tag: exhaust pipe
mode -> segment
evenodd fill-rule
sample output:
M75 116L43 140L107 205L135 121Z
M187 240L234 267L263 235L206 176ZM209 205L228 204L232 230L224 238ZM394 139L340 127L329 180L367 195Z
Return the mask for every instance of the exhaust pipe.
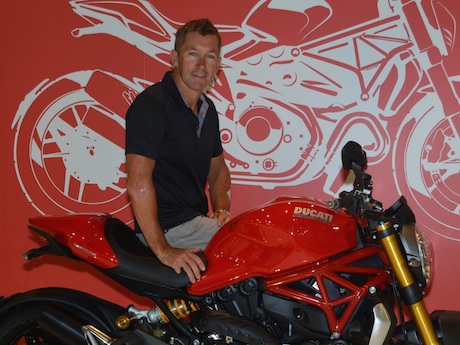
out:
M82 327L82 328L87 344L94 345L99 345L101 344L106 345L110 345L115 343L117 339L112 338L107 335L93 326L89 325L86 325Z
M65 345L78 345L85 344L86 340L81 329L82 323L78 321L63 310L63 309L56 306L48 306L42 313L37 321L38 325L42 328L43 331L54 339Z
M88 325L72 316L64 309L56 305L46 307L37 321L38 324L44 332L54 340L64 345L80 345L84 344L95 345L142 345L146 344L161 345L168 345L168 344L149 334L139 330L135 330L118 339L112 338L96 328L92 325Z

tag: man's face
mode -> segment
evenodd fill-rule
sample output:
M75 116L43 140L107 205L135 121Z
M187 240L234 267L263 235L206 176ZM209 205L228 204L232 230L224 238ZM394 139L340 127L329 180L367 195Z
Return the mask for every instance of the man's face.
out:
M203 36L196 32L191 32L186 35L184 43L178 52L174 50L171 53L171 59L174 69L175 79L181 91L181 92L196 91L201 93L210 83L214 75L218 70L220 66L220 60L218 42L218 38L214 35L209 35Z

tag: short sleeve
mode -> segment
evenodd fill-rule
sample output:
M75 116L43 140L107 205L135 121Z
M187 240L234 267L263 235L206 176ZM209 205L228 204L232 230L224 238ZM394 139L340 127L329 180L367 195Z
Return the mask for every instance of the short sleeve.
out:
M147 89L136 98L128 110L126 117L126 154L137 154L154 159L158 158L159 149L166 130L166 122L164 118L162 108L157 100Z
M215 123L214 130L214 136L212 153L212 157L216 157L221 155L223 153L223 149L221 141L219 122L219 118L216 110L214 104L210 101L209 100L210 106L208 112L210 113L206 116L211 115L212 115L214 119Z

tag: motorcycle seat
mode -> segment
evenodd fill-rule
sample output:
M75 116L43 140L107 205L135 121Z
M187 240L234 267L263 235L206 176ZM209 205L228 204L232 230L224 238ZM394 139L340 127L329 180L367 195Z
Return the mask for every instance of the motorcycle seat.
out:
M108 217L104 229L106 238L118 260L118 266L109 270L116 280L122 280L125 285L127 280L130 285L146 286L157 285L173 288L183 288L191 283L184 271L178 274L170 267L163 264L150 249L141 242L132 229L120 220L116 218Z

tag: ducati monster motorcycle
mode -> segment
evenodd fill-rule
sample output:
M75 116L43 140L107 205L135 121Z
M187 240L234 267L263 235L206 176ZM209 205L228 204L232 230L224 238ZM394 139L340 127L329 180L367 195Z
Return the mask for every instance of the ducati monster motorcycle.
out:
M429 315L422 298L432 275L432 245L415 224L415 217L403 196L386 210L372 195L372 178L364 169L367 164L366 153L358 143L350 141L342 149L343 169L353 171L355 179L352 191L341 191L338 198L325 202L309 197L281 196L266 204L241 214L225 224L211 240L203 255L208 265L200 280L192 285L185 273L177 275L172 268L165 266L138 239L132 229L115 217L105 214L72 214L60 216L38 216L30 219L29 228L44 240L44 246L30 250L23 255L28 261L46 255L57 255L73 260L84 261L132 291L153 301L150 309L140 309L133 305L121 306L82 292L63 288L43 288L10 296L0 301L0 344L5 345L19 344L160 345L250 344L257 345L294 344L312 345L401 344L457 344L460 337L460 311L435 311Z

